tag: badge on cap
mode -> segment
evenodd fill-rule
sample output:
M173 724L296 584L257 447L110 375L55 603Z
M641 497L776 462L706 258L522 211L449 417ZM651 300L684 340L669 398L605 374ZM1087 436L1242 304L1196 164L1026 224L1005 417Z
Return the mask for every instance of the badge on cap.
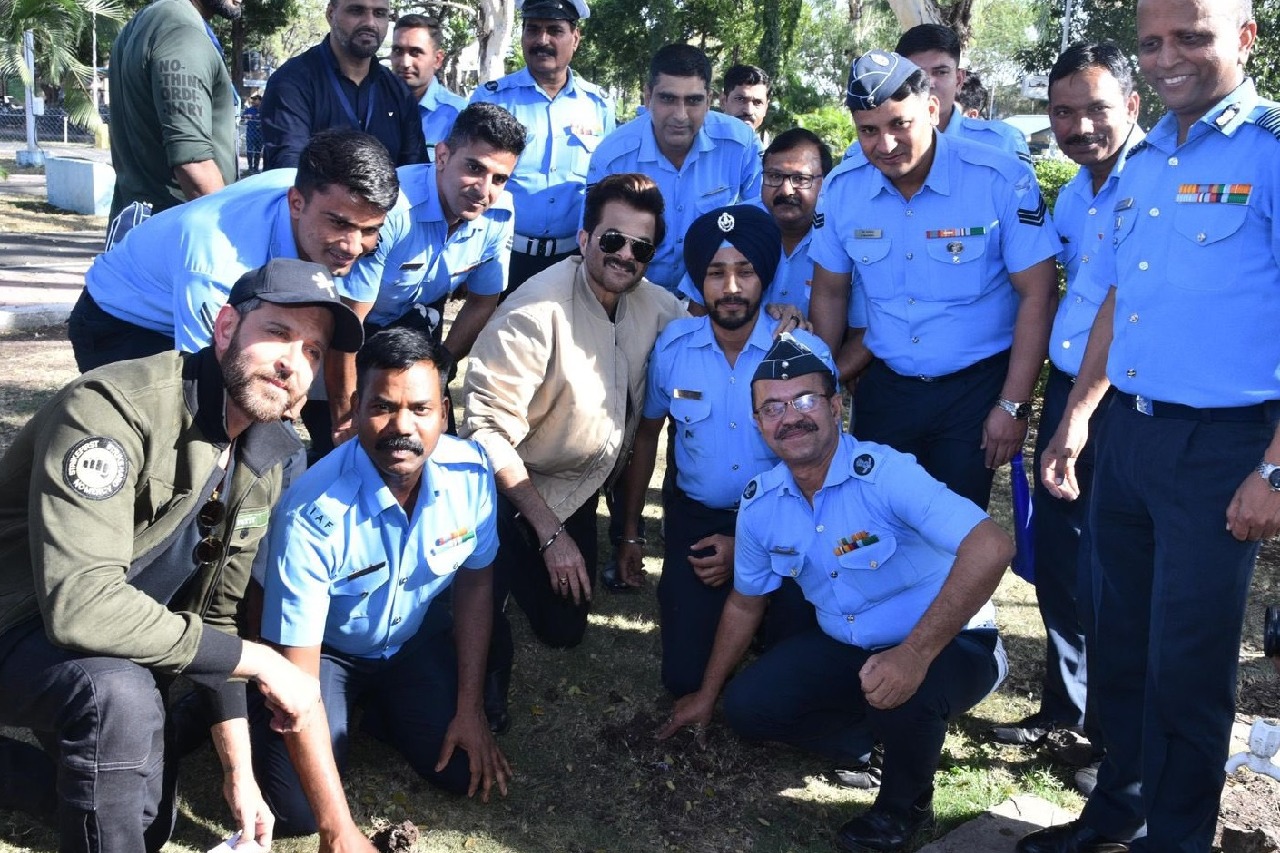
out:
M873 52L868 54L868 55L872 62L883 67L887 67L891 64L889 58L882 53Z
M97 436L83 439L75 444L64 457L63 468L64 482L80 496L93 500L104 500L117 494L123 486L128 472L128 460L122 445L113 438Z
M731 233L735 227L735 219L730 213L724 212L717 218L717 227L724 233Z
M332 281L323 273L317 272L312 276L312 281L316 284L318 288L324 290L328 298L335 298L335 291Z

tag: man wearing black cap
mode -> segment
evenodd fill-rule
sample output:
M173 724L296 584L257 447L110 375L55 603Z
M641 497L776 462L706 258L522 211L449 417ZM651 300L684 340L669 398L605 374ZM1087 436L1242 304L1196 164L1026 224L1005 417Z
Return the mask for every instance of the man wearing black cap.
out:
M578 22L591 16L586 0L517 0L516 8L523 15L521 41L526 67L475 89L471 102L488 101L509 110L528 131L528 144L507 187L513 195L518 231L512 243L508 293L532 276L578 252L576 230L581 218L588 163L600 140L615 128L614 104L603 89L583 79L569 67L581 38Z
M281 464L301 447L280 418L303 397L327 349L356 350L363 339L358 319L338 298L330 273L318 264L280 259L242 276L216 318L212 345L191 355L169 352L105 366L73 381L27 423L0 464L0 723L39 731L48 753L13 740L0 739L0 805L34 812L58 824L62 850L135 852L160 849L173 826L174 751L166 726L167 687L182 673L209 696L214 711L213 738L225 772L227 799L243 837L269 846L273 821L250 771L245 687L241 679L255 681L280 731L301 729L320 695L318 683L272 650L237 637L237 612L268 517L281 489Z
M788 743L844 765L864 750L866 725L884 745L883 783L872 807L840 828L836 846L842 851L899 851L931 826L933 782L949 721L978 702L997 685L1006 669L990 598L1014 550L1010 538L974 504L945 488L905 454L842 433L843 410L832 363L804 343L802 334L783 334L769 351L751 379L755 420L767 446L783 463L750 480L743 492L736 527L733 585L718 623L715 644L699 691L677 701L672 718L658 735L665 739L687 724L697 728L710 722L715 703L763 618L768 595L792 576L816 609L818 626L785 639L737 676L724 692L724 711L730 726L744 738Z
M1057 293L1055 259L1059 246L1033 175L1018 158L988 146L936 132L938 102L922 69L897 54L874 50L859 58L851 69L846 101L854 117L864 158L848 158L828 176L816 209L811 256L815 262L810 308L817 333L835 350L846 336L850 301L865 314L864 328L854 328L839 358L842 380L858 379L854 404L858 435L915 455L924 468L956 492L986 507L995 470L1019 452L1026 435L1031 398L1044 358ZM859 283L850 294L855 266Z
M494 728L504 728L513 646L504 602L509 590L526 613L535 636L552 647L576 647L584 636L597 569L596 508L601 487L614 484L622 474L643 406L645 366L657 336L670 321L687 314L678 300L643 277L664 235L662 196L653 180L641 174L621 174L608 177L588 190L579 238L581 257L570 258L536 277L503 304L481 332L473 348L463 392L468 408L459 433L480 443L492 461L499 493L498 511L499 549L495 562L495 617L485 706Z
M685 265L699 285L709 315L673 321L661 334L650 358L644 406L625 486L623 535L617 551L621 580L638 586L643 574L639 518L654 467L659 437L669 417L674 424L675 487L664 490L664 562L657 592L662 636L662 682L675 697L698 690L733 573L734 525L741 491L752 477L778 464L759 433L752 428L749 380L769 348L779 323L760 311L762 296L772 281L780 256L780 231L770 215L756 206L737 205L709 211L693 222L684 244ZM812 624L812 608L806 606L793 583L786 588L794 594L795 616L805 628ZM792 609L776 595L769 617L783 634L790 631L774 618L790 617ZM813 339L824 354L827 348Z

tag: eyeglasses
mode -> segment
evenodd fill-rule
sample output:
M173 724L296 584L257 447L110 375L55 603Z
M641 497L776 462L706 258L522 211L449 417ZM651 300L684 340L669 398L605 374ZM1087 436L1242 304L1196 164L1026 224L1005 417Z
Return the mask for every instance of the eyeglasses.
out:
M642 239L631 237L613 229L608 229L598 239L598 244L602 251L608 254L618 254L626 244L630 243L632 256L640 263L649 263L656 254L656 246L651 242Z
M829 395L823 393L814 392L802 395L788 401L768 401L755 410L755 414L763 421L776 421L783 416L788 406L794 409L798 414L806 414L815 410Z
M197 514L196 521L202 537L193 550L192 558L197 564L204 565L216 562L222 555L224 546L223 540L213 532L225 519L227 509L215 492Z
M819 176L802 173L789 173L770 170L763 173L763 184L772 187L781 186L784 182L789 180L795 189L806 189L811 188Z

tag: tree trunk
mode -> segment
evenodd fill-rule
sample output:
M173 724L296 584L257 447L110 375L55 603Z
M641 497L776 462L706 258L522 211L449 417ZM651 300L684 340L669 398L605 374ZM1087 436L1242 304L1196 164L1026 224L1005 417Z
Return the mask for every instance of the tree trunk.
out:
M974 0L958 0L943 7L935 0L887 0L903 31L924 23L944 24L957 32L963 47L967 47L972 35L971 22Z
M479 84L498 79L505 74L504 61L514 29L514 10L511 0L481 0L478 4L478 39L479 55L478 70Z

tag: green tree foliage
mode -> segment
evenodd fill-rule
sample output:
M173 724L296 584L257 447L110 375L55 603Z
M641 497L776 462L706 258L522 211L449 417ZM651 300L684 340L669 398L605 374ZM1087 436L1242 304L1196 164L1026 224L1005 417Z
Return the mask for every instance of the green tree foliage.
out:
M64 96L64 107L73 120L85 126L96 126L100 120L90 97L90 87L94 72L89 47L96 17L104 32L114 32L114 26L126 16L115 0L0 0L0 75L18 77L26 84L39 85L49 94L61 90ZM22 54L24 31L33 32L36 67L35 81L30 79Z

